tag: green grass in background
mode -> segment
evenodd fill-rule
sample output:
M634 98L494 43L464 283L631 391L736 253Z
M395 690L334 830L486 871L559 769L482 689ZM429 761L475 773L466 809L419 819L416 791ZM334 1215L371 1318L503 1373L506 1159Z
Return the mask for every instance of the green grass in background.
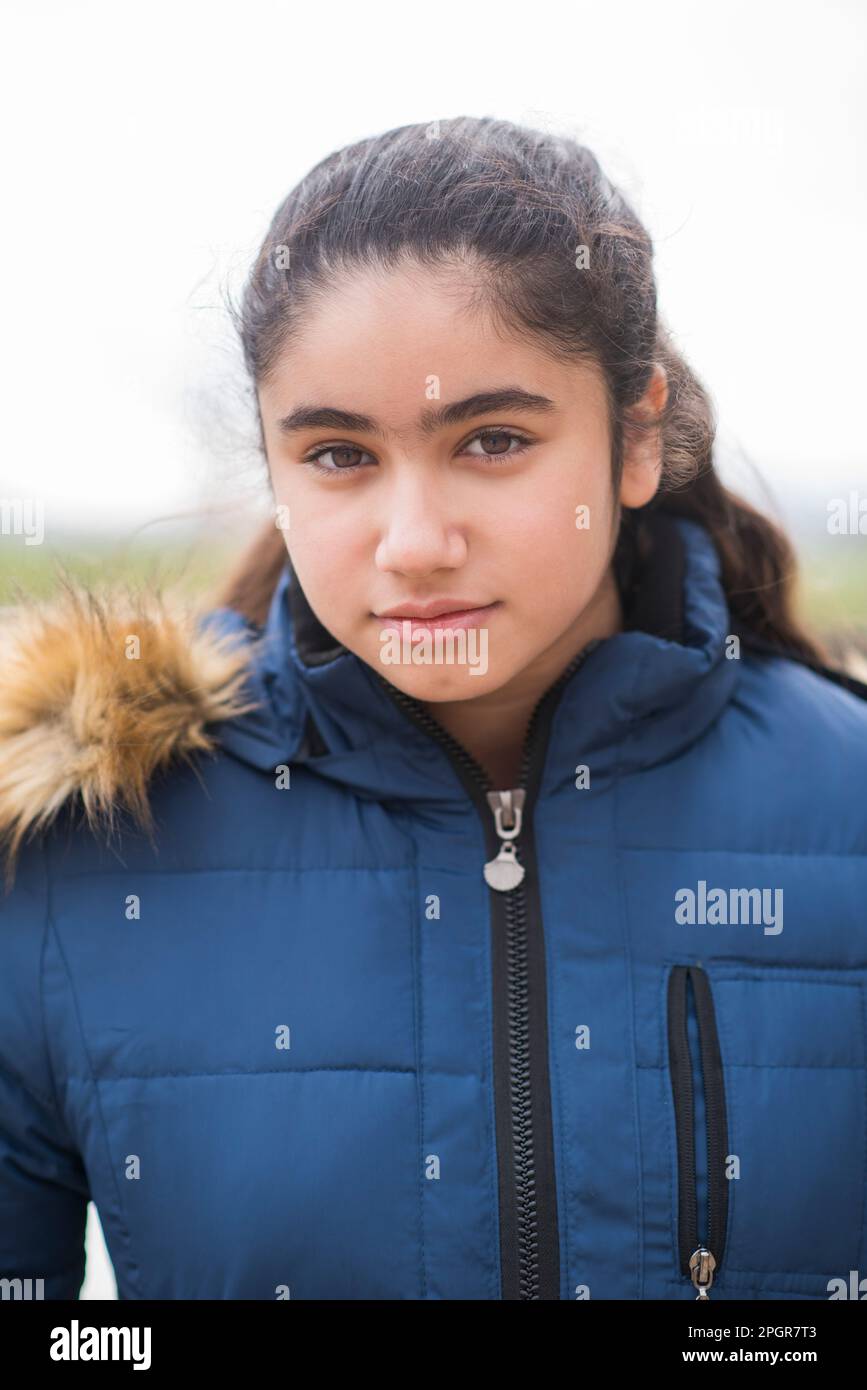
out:
M210 596L230 572L254 532L248 524L237 538L194 537L182 540L101 536L65 537L50 544L27 546L21 536L0 546L0 605L16 602L16 590L34 598L46 598L53 591L60 573L66 573L83 583L99 588L130 583L136 588L157 585L175 588L191 596Z
M833 629L842 624L851 624L863 631L867 630L867 537L853 538L855 544L849 544L849 537L830 540L822 546L802 547L799 552L802 580L802 596L805 616L818 627Z

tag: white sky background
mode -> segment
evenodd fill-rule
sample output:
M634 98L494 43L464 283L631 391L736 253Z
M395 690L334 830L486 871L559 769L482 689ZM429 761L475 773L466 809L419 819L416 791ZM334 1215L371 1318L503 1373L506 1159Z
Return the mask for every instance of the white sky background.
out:
M661 312L716 401L723 437L759 467L783 518L818 501L821 531L832 491L867 485L863 423L865 190L867 4L835 0L818 8L798 0L597 3L300 5L259 0L150 0L149 5L8 0L0 12L0 118L3 130L2 307L3 442L0 496L42 499L48 531L71 524L131 526L185 508L214 505L231 515L255 484L254 423L238 409L244 382L220 295L224 284L237 288L278 203L305 171L334 148L397 125L461 114L493 115L563 130L586 141L633 202L656 240ZM725 476L754 494L747 466L738 463Z

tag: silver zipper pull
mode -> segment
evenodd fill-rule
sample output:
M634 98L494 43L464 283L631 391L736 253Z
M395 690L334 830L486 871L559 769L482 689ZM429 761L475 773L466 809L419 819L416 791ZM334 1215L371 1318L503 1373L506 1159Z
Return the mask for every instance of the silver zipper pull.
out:
M508 891L519 885L525 877L525 869L517 859L515 847L512 841L521 833L522 811L526 794L524 789L519 788L511 790L486 792L487 801L494 813L497 835L504 841L496 858L484 864L484 877L489 886L498 891Z
M689 1262L690 1275L694 1285L699 1291L696 1296L696 1300L708 1300L707 1290L713 1282L713 1272L716 1267L716 1260L710 1251L704 1246L699 1246L692 1255Z

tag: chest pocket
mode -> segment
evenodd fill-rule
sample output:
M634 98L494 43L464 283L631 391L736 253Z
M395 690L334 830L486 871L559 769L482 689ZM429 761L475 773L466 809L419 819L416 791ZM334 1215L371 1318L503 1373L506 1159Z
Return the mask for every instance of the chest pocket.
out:
M680 1275L690 1280L690 1258L704 1247L714 1258L713 1280L723 1290L828 1298L828 1281L836 1278L848 1285L851 1269L864 1276L867 1187L867 1063L864 985L851 974L711 962L669 967L666 996L669 1091L676 1137L673 1228L676 1233L675 1261ZM705 1276L699 1258L694 1261L697 1290Z

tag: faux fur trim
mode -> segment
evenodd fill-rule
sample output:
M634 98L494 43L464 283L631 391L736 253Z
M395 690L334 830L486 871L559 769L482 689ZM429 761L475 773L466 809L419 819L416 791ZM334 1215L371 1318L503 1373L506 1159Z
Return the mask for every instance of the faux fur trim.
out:
M240 699L252 646L244 634L221 632L198 624L205 611L173 593L115 588L104 592L65 577L50 600L31 599L0 612L0 848L6 861L6 882L9 887L22 840L46 828L67 801L79 795L90 826L112 830L119 810L125 807L142 828L153 833L147 785L156 770L212 748L215 741L204 727L256 707Z

